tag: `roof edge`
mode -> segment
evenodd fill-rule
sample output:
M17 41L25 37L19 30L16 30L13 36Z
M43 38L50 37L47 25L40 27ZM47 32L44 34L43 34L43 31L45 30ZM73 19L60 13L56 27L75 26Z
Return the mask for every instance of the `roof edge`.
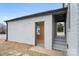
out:
M61 8L53 10L51 10L43 12L33 14L25 16L23 16L15 18L8 20L4 21L7 22L20 20L24 18L28 18L38 16L39 15L51 13L63 10L66 10L67 8L66 6L65 8Z

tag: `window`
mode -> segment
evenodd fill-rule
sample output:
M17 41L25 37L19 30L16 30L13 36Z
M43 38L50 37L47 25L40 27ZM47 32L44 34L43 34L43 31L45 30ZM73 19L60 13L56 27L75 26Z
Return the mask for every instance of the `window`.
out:
M37 30L36 31L37 35L40 35L40 26L37 26Z
M57 22L56 24L56 28L57 32L56 30L57 36L64 36L65 34L65 29L64 22Z

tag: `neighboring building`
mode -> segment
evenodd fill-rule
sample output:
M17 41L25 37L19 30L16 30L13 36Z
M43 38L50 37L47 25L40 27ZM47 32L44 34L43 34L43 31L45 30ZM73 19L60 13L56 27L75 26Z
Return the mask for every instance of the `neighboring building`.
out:
M78 17L79 13L79 4L64 4L64 8L62 8L54 10L43 12L31 15L21 17L9 20L6 21L7 25L7 36L6 40L19 42L24 43L31 44L29 45L34 45L38 46L43 47L50 50L55 49L63 51L66 51L64 52L68 54L65 55L79 55L79 45L78 41L79 42L78 38L79 38L78 34L79 28L79 15ZM63 22L64 24L64 36L57 36L57 23L59 22Z
M6 25L5 25L1 23L0 24L0 34L5 34L6 32Z

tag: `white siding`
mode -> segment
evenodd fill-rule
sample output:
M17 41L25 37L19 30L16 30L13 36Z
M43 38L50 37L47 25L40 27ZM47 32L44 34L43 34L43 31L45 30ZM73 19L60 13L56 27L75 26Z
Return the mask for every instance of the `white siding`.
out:
M79 2L77 5L77 22L76 20L77 24L77 39L78 47L77 45L78 51L78 57L79 55Z
M45 33L44 32L45 36L44 35L45 39L44 38L45 42L44 40L45 46L44 44L45 48L46 48L51 50L52 48L52 15L48 15L44 16L34 17L26 19L22 20L24 19L17 21L8 22L8 40L13 41L24 43L35 45L35 22L37 22L44 21L45 25L44 23L45 27L45 31L44 29Z
M71 18L67 19L67 23L69 19L70 21L70 30L67 26L67 39L68 47L67 54L70 55L78 55L78 49L79 51L78 47L78 43L79 45L78 40L78 36L79 38L78 34L78 30L77 32L78 28L77 26L79 26L78 24L79 20L78 12L79 10L78 9L79 5L77 8L77 4L70 4L70 8L69 6L70 10L70 12L69 10L70 14L69 17ZM69 25L68 23L67 25Z

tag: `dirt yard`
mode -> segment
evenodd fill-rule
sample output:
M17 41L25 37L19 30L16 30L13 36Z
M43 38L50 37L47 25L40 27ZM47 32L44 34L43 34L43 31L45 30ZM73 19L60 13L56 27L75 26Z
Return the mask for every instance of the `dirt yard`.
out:
M25 44L23 44L15 42L8 41L2 40L0 40L0 56L9 56L7 55L17 56L17 55L19 56L23 55L21 56L25 55L29 55L28 52L28 50L31 46L32 48L32 46Z
M45 49L42 49L38 48L40 49L37 48L32 48L35 47L27 44L26 44L14 42L10 41L0 40L0 56L34 56L32 55L37 56L46 56L48 54L41 53L37 52L39 50L41 51ZM61 52L57 51L59 52L55 51L51 54L55 55L62 55L60 56L64 55L63 52ZM51 51L45 50L48 51L47 53L49 52L50 55ZM36 49L38 50L36 51L34 51ZM46 52L45 51L45 53L46 53ZM57 53L58 54L56 54L56 53Z

